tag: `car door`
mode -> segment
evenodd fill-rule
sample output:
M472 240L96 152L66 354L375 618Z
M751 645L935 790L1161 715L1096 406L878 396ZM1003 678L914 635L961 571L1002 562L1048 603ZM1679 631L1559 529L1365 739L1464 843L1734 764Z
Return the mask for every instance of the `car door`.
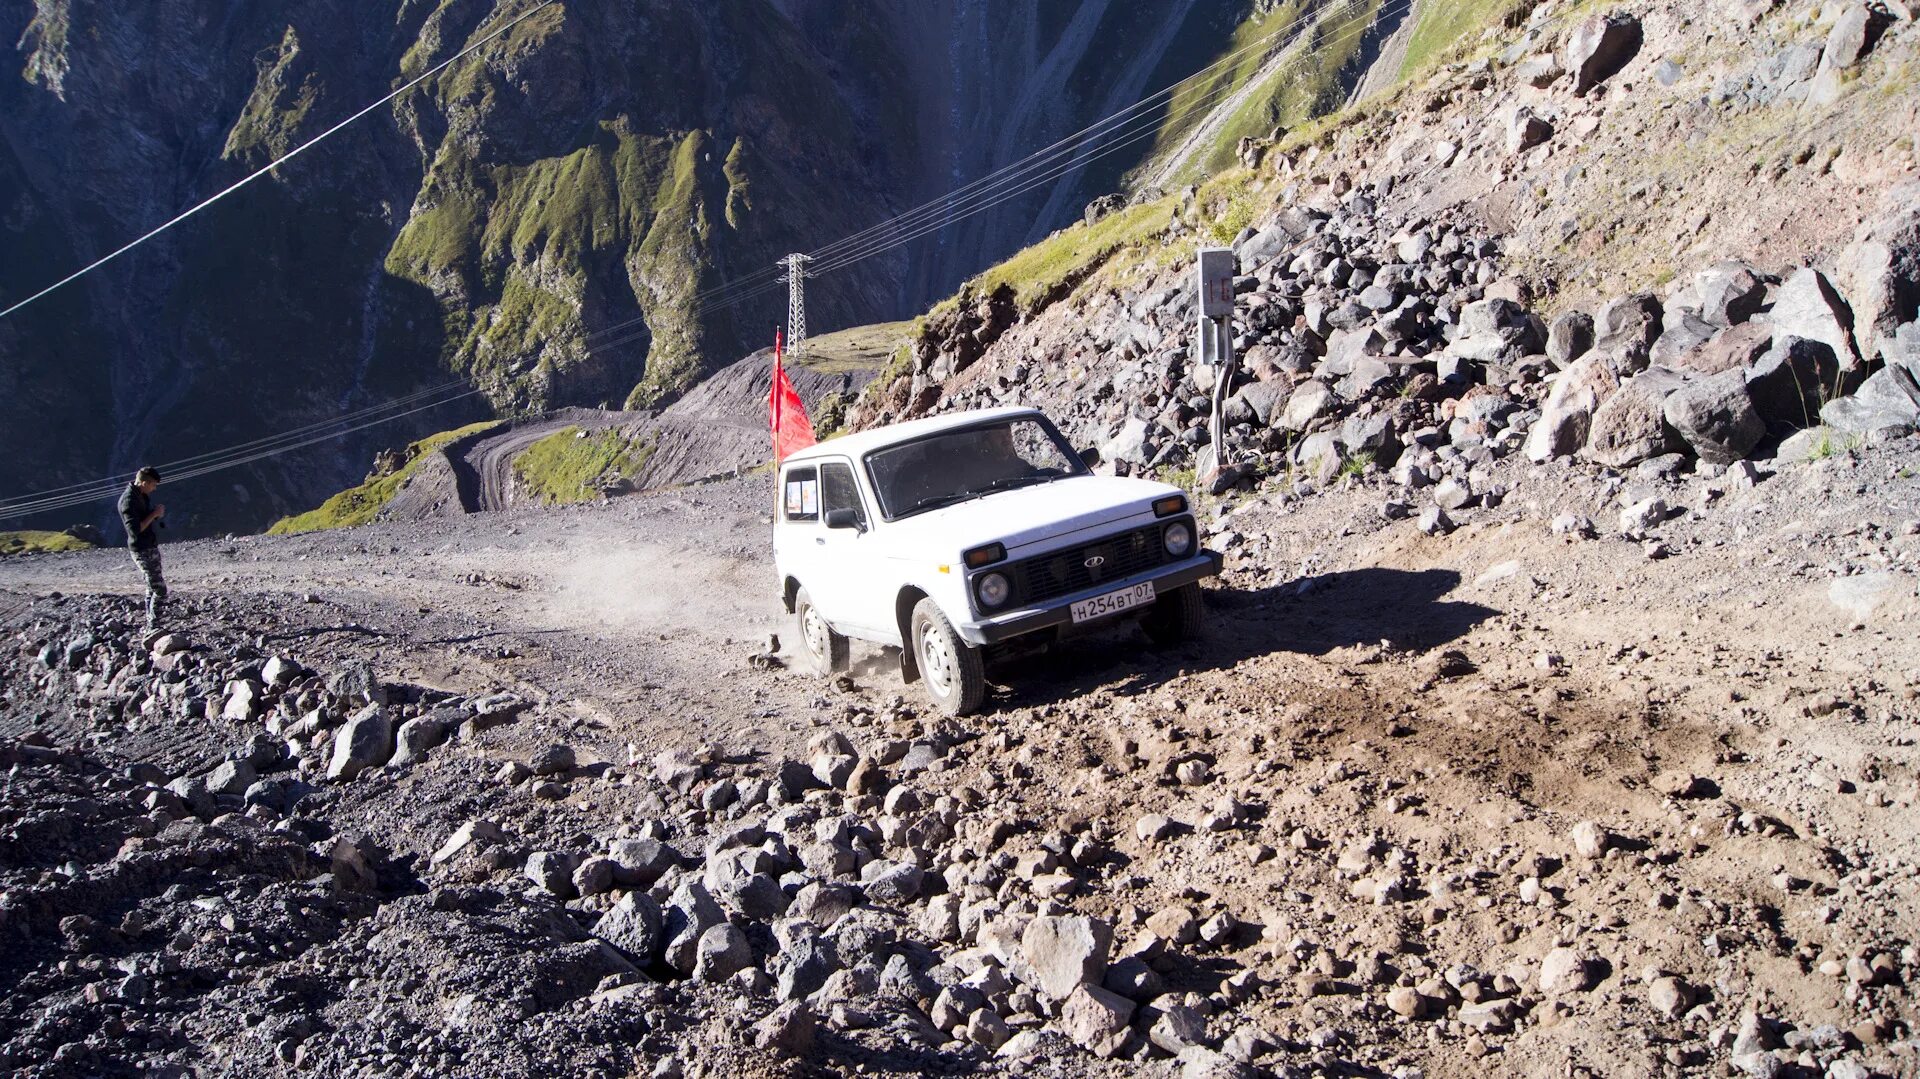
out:
M784 466L775 512L781 517L775 532L776 560L782 574L798 581L820 605L821 586L816 581L820 534L823 530L818 501L818 468L812 462Z
M870 564L876 549L872 537L872 514L855 479L851 463L842 457L819 462L819 483L822 518L815 551L820 577L834 581L834 596L830 601L814 591L815 602L839 632L869 637L877 625L874 616L874 594L884 583L885 574L875 572L879 567ZM852 510L857 524L854 528L825 528L826 516L836 510Z

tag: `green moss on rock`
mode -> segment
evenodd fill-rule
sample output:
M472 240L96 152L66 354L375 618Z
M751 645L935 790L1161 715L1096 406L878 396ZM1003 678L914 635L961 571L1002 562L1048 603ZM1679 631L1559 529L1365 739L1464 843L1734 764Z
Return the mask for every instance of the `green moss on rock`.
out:
M484 421L452 430L438 433L410 444L405 454L406 464L389 474L371 479L355 487L335 494L314 510L277 521L268 530L269 534L280 535L361 525L372 522L390 502L427 457L459 439L488 432L500 426L500 421Z
M0 556L9 556L67 552L95 549L95 545L63 532L25 530L0 532Z
M528 495L550 505L573 504L597 498L606 483L636 476L654 451L653 443L631 440L617 429L591 434L576 426L569 426L534 443L513 462L514 472Z

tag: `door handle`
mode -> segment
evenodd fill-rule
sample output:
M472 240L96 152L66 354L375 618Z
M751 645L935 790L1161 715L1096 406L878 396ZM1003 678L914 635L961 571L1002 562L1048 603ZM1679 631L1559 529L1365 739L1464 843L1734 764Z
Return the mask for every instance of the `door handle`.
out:
M815 541L817 545L826 545L826 540L822 537L816 537L816 541Z

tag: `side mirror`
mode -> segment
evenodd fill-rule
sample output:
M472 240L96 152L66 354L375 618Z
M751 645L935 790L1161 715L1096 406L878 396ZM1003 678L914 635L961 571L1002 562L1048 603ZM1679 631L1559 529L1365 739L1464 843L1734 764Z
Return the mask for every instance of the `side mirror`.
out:
M1100 463L1101 457L1099 450L1093 447L1089 447L1078 450L1078 455L1082 463L1090 468Z
M847 507L842 507L828 510L825 516L825 524L830 529L859 529L860 525L857 512L853 508Z

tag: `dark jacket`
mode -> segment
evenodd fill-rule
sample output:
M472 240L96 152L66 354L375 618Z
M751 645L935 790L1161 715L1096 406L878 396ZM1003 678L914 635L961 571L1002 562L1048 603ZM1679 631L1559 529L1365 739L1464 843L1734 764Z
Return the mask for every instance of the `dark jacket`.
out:
M150 497L136 485L130 484L119 500L118 511L128 538L128 545L135 549L149 549L157 547L158 543L155 527L151 525L143 529L139 527L153 511Z

